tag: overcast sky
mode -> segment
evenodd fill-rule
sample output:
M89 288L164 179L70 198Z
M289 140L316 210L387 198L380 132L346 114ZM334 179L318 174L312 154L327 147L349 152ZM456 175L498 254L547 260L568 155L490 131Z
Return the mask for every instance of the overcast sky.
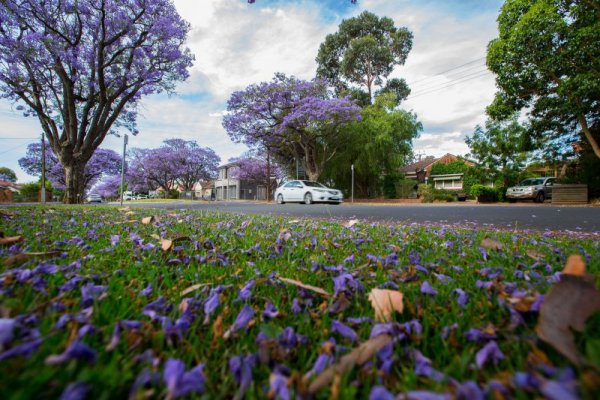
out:
M475 126L485 121L485 107L491 102L495 89L493 76L485 67L486 45L497 35L496 20L502 0L359 0L355 6L348 0L259 0L252 6L245 0L175 0L176 7L192 27L187 43L196 59L189 79L179 85L175 96L156 95L143 99L139 120L140 134L129 139L131 147L157 147L165 139L176 137L196 141L201 145L213 148L224 162L246 150L245 146L232 143L221 125L222 114L231 93L253 83L270 80L276 71L308 80L314 77L316 68L315 58L320 44L327 34L335 32L340 22L365 10L392 18L397 26L404 26L414 33L413 47L404 66L397 67L392 76L404 77L413 91L403 107L416 113L424 128L414 147L416 153L439 156L449 152L459 155L469 152L463 138L472 133ZM25 153L26 145L40 136L41 131L37 119L22 117L12 104L2 101L0 105L0 164L16 171L20 182L35 180L20 169L18 161ZM109 136L101 146L122 152L122 139Z

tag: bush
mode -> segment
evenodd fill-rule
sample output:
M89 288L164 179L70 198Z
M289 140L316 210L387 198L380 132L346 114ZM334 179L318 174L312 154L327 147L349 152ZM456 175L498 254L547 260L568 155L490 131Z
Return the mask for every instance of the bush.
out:
M407 179L404 179L397 181L395 186L396 198L410 198L415 195L418 190L416 190L418 186L416 180Z
M453 192L445 190L435 189L431 188L429 192L423 196L423 202L430 203L435 201L452 202L456 200L456 192Z
M470 192L472 196L476 197L479 202L494 202L498 200L498 193L496 189L491 187L485 186L480 184L476 184L471 187L471 192Z
M168 192L168 198L171 199L178 199L179 197L179 191L173 189Z
M393 198L397 198L397 183L402 179L402 175L398 174L388 174L383 177L382 187L384 198L390 199Z

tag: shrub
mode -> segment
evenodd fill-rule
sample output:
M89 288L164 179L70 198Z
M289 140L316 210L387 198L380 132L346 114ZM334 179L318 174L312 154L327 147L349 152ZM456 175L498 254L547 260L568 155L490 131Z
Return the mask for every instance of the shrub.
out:
M173 189L168 192L168 198L171 199L178 199L179 197L179 191Z
M480 184L476 184L471 187L471 192L470 192L472 196L476 197L479 202L493 202L498 200L498 193L496 189L491 187L485 186Z
M435 201L439 201L452 202L456 200L456 193L451 191L435 189L432 188L423 198L423 202L430 203Z
M407 179L404 179L397 181L395 186L396 198L409 198L414 195L416 187L418 186L415 180Z
M392 198L397 198L397 193L396 186L398 182L402 179L402 175L398 174L388 174L383 177L382 186L383 193L384 197L389 199Z

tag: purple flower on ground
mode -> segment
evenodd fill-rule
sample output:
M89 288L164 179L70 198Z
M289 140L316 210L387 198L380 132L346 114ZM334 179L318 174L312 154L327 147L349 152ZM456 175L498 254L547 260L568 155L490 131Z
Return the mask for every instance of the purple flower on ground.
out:
M488 290L493 286L494 282L492 281L485 281L477 280L476 283L476 287L479 289L484 289Z
M113 247L117 245L120 241L120 235L111 235L110 239L111 241L111 246Z
M435 273L434 274L434 275L441 283L446 284L452 282L453 280L452 278L446 275Z
M187 373L185 370L185 365L183 361L176 359L167 360L163 374L163 379L167 387L167 398L175 398L187 395L191 393L201 394L204 390L205 380L204 371L203 373L204 364L201 364L191 369Z
M350 341L354 342L358 341L358 338L356 332L351 328L344 324L338 320L333 320L332 323L332 327L331 329L332 333L338 333L345 338L350 340Z
M404 332L403 325L395 322L389 323L383 323L374 325L372 329L370 335L370 339L383 334L387 334L393 337L397 338L401 340L407 337Z
M298 298L294 298L292 302L292 304L291 309L294 314L298 314L299 313L303 310L302 309L300 305L299 300Z
M540 384L540 380L534 374L526 372L517 372L513 375L512 382L516 388L530 391L539 389Z
M463 383L459 383L457 386L457 390L456 395L457 399L472 400L484 400L485 398L484 392L482 391L477 383L473 381L468 381Z
M29 357L42 343L43 339L36 339L29 342L22 343L11 348L11 349L7 350L0 354L0 361L2 361L13 357L22 356Z
M368 317L349 317L345 320L351 325L359 325L365 323L371 323L373 322L372 318Z
M353 263L355 259L354 253L353 255L352 253L351 255L345 258L344 260L344 264Z
M245 285L242 289L240 289L238 298L243 301L248 301L252 295L251 291L255 284L255 280L254 279L250 279Z
M445 379L445 375L431 366L431 360L423 355L421 352L415 349L409 349L409 353L414 361L415 363L415 374L419 376L424 376L432 379L439 382Z
M463 290L459 288L453 289L453 293L458 295L458 296L457 302L461 308L464 308L468 302L469 301L469 297L467 293Z
M94 363L96 358L96 351L82 342L74 341L62 354L56 355L51 355L46 358L45 363L48 365L54 365L61 364L74 359L85 361L90 363Z
M374 386L371 390L369 396L369 400L394 400L395 396L384 387L382 386Z
M87 384L80 382L74 383L68 385L61 395L59 400L83 400L86 398L89 388Z
M271 399L275 399L288 400L290 396L288 385L288 378L285 374L287 369L282 366L276 366L273 371L270 375L269 380L270 385L269 396L267 396Z
M493 333L488 333L476 328L470 328L464 335L467 340L473 342L481 342L493 339L495 339L498 337Z
M424 281L421 286L420 288L420 292L423 294L434 296L437 295L438 292L430 285L428 281Z
M389 375L393 366L394 360L394 347L393 343L389 343L386 345L377 352L377 363L379 370L385 374L385 375Z
M81 299L82 307L86 308L92 305L93 301L97 299L108 290L108 286L102 285L96 285L89 283L81 287Z
M266 319L267 318L276 318L279 314L279 312L277 308L271 303L267 303L267 304L263 313L263 317Z
M553 400L576 400L580 398L577 394L575 382L563 382L551 380L544 380L541 384L539 390L545 397L546 399Z
M483 367L486 363L490 361L496 364L505 357L495 341L491 340L493 341L488 342L485 346L476 353L476 364L478 368Z
M540 309L544 301L544 295L540 294L537 294L533 303L532 303L530 307L530 311L535 312L539 312Z
M141 296L146 297L150 295L153 291L153 287L152 284L150 284L140 292L140 294Z
M433 392L432 391L416 390L414 391L409 391L404 394L404 397L401 397L401 399L414 400L449 400L453 398L450 394Z
M334 284L334 297L343 292L349 294L353 291L359 290L363 290L363 285L350 274L348 273L345 273L333 278Z
M0 348L3 348L12 341L13 337L13 332L16 325L15 319L7 318L0 318Z
M227 338L231 336L234 333L247 327L250 321L254 316L254 310L249 306L246 303L238 315L233 325L225 332L224 337Z
M313 367L308 374L310 376L314 375L318 375L334 362L334 355L327 352L322 352L317 358Z
M160 375L157 373L151 373L148 368L144 368L137 376L131 388L130 387L129 397L130 399L134 398L139 389L143 387L146 387L151 384L156 383L160 380Z
M229 363L229 369L235 380L240 387L235 397L238 398L243 398L244 395L250 384L252 380L252 369L256 361L255 356L253 355L249 355L247 356L235 356L230 358Z
M220 304L219 295L219 293L213 289L210 294L208 298L205 300L204 305L205 320L204 323L208 323L209 320L211 315Z
M76 276L75 276L61 286L60 285L59 291L60 293L67 292L72 290L76 287L78 283L83 281L82 277Z
M451 332L452 331L458 329L459 326L458 323L454 323L454 324L447 326L444 327L443 326L441 335L444 340L447 339Z

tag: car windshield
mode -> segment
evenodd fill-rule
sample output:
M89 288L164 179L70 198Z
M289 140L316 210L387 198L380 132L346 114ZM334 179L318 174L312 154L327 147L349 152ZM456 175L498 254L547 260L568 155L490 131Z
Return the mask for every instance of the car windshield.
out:
M311 181L301 181L303 182L305 186L314 187L325 188L327 187L317 182Z
M520 184L520 186L529 186L542 185L544 181L544 179L542 178L532 178L524 180Z

